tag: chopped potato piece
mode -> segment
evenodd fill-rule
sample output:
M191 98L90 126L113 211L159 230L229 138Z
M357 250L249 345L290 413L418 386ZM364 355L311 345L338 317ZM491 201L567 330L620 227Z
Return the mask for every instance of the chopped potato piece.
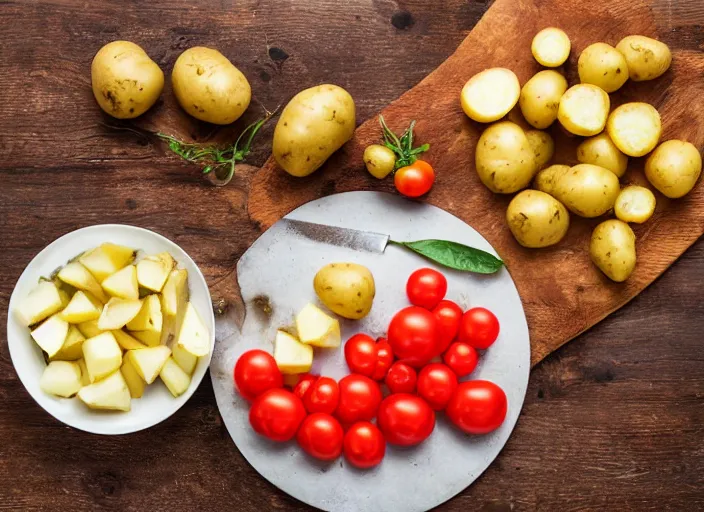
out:
M90 338L107 331L98 328L98 320L92 320L78 324L77 327L81 333L87 338Z
M163 319L161 343L169 345L178 334L189 297L188 280L188 275L186 269L176 269L171 272L162 290L161 301Z
M159 346L136 350L131 350L127 352L127 356L137 372L139 376L143 378L147 384L151 384L155 380L165 363L169 358L171 354L171 350L165 346L161 345Z
M198 313L191 302L187 302L183 320L176 342L182 348L193 355L198 357L205 356L210 352L210 333L203 323Z
M81 372L81 382L83 386L86 386L91 384L84 358L79 360L75 362L79 365Z
M46 320L31 332L31 336L50 358L56 355L64 344L69 330L69 324L57 314L55 314Z
M77 363L65 361L52 361L46 367L40 379L40 388L47 393L62 397L70 397L76 394L82 386L81 379L81 370Z
M104 307L98 322L98 328L102 330L114 330L122 328L140 312L142 305L142 301L138 299L121 299L112 297Z
M296 317L296 326L299 339L302 343L325 348L335 348L340 346L341 342L339 321L326 314L313 304L309 303L300 311Z
M60 270L57 276L60 280L80 290L88 291L102 302L107 302L109 298L105 293L101 286L91 272L80 263L76 261L68 264Z
M74 295L65 309L61 311L60 316L69 323L77 324L88 321L98 319L100 316L103 308L103 304L89 293L79 290Z
M82 345L86 338L83 335L76 326L70 324L64 343L59 351L53 356L48 359L52 360L75 361L82 358Z
M104 243L97 247L87 252L79 258L79 262L88 269L99 282L101 282L127 265L134 259L134 250L130 248L110 243Z
M130 392L131 398L142 398L146 384L144 380L140 376L134 367L129 357L125 357L120 369Z
M47 318L60 310L65 306L64 302L64 297L59 289L51 281L41 281L19 304L16 309L16 313L22 323L27 326L33 325Z
M131 407L131 398L129 389L121 372L115 371L102 381L83 387L78 391L78 398L90 408L97 409L129 411Z
M193 372L197 364L198 358L177 344L174 344L172 351L172 356L175 361L187 374L191 375Z
M139 285L155 292L161 292L166 281L174 266L174 261L169 253L164 252L159 254L146 257L137 263L137 276Z
M144 344L149 347L155 347L161 345L161 332L153 330L145 330L143 331L131 331L129 334Z
M122 359L122 352L113 334L109 332L106 332L94 337L88 339L83 342L82 350L91 383L102 379L121 367Z
M125 299L139 299L139 290L137 276L137 271L135 265L129 265L107 277L101 284L102 288L109 294L114 297Z
M163 323L162 316L160 298L155 294L148 296L144 299L139 313L131 320L127 324L127 329L133 331L138 331L149 330L161 332Z
M313 360L313 351L312 346L301 343L298 339L286 332L279 330L276 335L274 351L274 358L281 372L285 374L295 374L308 372L311 369Z
M178 397L186 391L190 385L191 377L175 362L173 358L166 359L166 361L159 374L161 379L167 387L174 397Z
M117 342L123 350L134 350L146 348L148 347L142 343L129 334L121 330L113 330L112 333L114 335Z

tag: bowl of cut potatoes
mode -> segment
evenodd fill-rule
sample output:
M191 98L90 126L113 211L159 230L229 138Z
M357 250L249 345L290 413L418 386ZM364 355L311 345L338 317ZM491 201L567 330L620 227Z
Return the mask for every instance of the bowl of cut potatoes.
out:
M11 358L21 381L35 401L59 421L81 430L106 435L130 433L150 427L169 417L185 403L199 385L209 366L214 344L214 318L209 291L204 278L194 261L177 245L166 238L146 229L125 225L97 225L76 230L54 241L33 259L19 278L9 302L7 337Z

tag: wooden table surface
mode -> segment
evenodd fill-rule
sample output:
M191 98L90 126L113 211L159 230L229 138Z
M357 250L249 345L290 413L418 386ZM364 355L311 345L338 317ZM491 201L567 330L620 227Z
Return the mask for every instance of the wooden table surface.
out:
M0 316L4 326L10 292L28 261L50 241L74 229L96 223L129 223L158 231L181 245L198 263L212 287L226 277L261 229L245 215L249 178L269 155L272 126L267 127L249 162L228 187L217 189L203 182L198 170L181 162L150 141L131 132L111 130L91 96L89 69L93 54L106 42L123 38L140 44L168 75L178 53L193 45L220 48L251 80L255 100L243 123L287 100L298 89L329 81L347 88L355 98L360 123L415 84L451 54L490 5L481 1L385 0L335 0L101 1L36 0L0 2ZM624 308L544 360L533 371L522 416L504 451L478 481L439 510L560 510L704 510L704 242L696 243L665 275ZM65 427L42 410L22 387L12 366L3 329L0 348L0 510L96 510L311 510L271 486L248 465L231 441L219 417L209 378L177 414L150 430L122 437L100 437ZM658 1L655 8L671 28L665 39L673 47L704 52L704 7L699 0ZM160 102L137 125L202 140L227 137L233 129L216 132L173 109L174 100L168 84Z

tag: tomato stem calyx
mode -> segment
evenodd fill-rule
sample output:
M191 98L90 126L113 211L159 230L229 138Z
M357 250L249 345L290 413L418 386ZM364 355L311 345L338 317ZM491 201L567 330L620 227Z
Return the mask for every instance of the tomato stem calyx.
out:
M427 143L415 148L413 146L413 131L416 123L413 119L409 126L399 138L387 125L382 115L379 115L379 120L381 127L385 146L394 152L397 158L395 165L395 169L397 169L408 166L415 162L418 155L429 150L431 146Z

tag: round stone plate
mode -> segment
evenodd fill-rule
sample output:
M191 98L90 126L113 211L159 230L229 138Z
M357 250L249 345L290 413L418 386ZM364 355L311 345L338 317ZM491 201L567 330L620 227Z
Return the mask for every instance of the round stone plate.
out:
M502 426L487 436L468 436L455 429L442 414L438 414L435 430L427 440L417 447L402 449L388 445L385 460L373 470L360 471L351 466L341 457L332 463L322 463L307 456L294 441L280 445L255 434L248 422L249 405L234 389L232 375L236 360L246 350L257 348L272 352L276 328L292 326L295 314L308 302L319 304L312 285L314 275L323 265L333 262L355 262L370 268L376 283L376 295L370 315L359 321L341 320L343 342L358 331L377 337L384 334L393 313L408 305L405 288L407 278L415 269L432 265L429 261L395 246L388 246L384 254L368 253L320 243L300 237L276 223L251 246L238 263L237 276L246 308L246 316L242 331L217 341L211 365L211 374L218 406L229 433L240 451L261 475L289 495L320 509L337 512L402 512L424 511L445 502L471 484L491 463L502 449L515 425L524 400L530 369L530 349L528 328L518 293L507 270L486 276L458 272L438 267L448 279L448 297L464 308L485 306L496 314L501 324L500 336L494 345L483 354L471 378L490 380L502 387L508 398L508 414ZM431 238L452 240L495 253L487 241L477 232L458 218L434 206L379 192L351 192L326 197L306 204L289 214L289 218L386 234L396 241L408 241ZM312 372L339 379L349 373L342 349L316 349ZM261 307L267 300L272 308L269 315L262 313Z

